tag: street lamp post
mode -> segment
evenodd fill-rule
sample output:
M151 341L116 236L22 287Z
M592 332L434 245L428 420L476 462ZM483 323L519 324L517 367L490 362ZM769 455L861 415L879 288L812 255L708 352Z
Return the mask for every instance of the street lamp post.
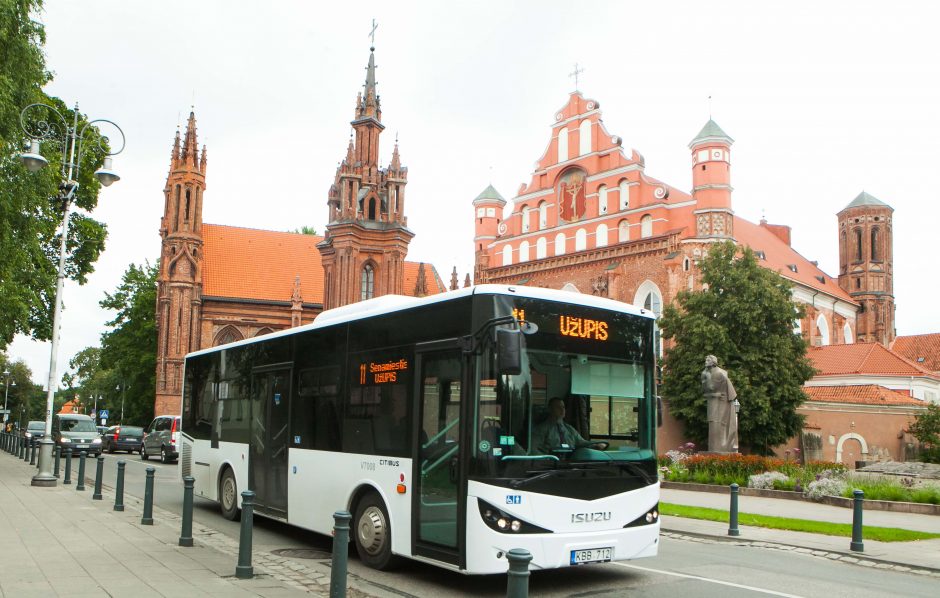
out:
M3 422L5 423L9 420L8 405L8 398L9 388L11 384L11 372L9 370L5 370L3 373L5 380L5 394L4 405ZM12 386L16 386L15 382L12 382Z
M45 419L45 433L40 443L38 472L32 479L32 486L55 486L57 482L52 470L53 441L51 428L56 376L56 367L66 255L69 209L79 187L78 179L81 160L89 145L96 151L105 154L103 167L93 173L103 186L108 186L121 178L112 170L111 157L123 151L125 143L123 131L116 123L105 119L90 120L79 129L78 104L74 108L72 124L51 105L36 103L25 107L20 114L21 127L30 139L30 151L20 155L20 159L30 171L36 172L49 163L40 152L40 145L43 140L58 145L61 155L61 180L57 198L61 203L63 214L62 220L58 271L53 316L50 361ZM96 123L111 124L120 135L121 144L117 151L109 151L106 144L109 138L98 135L96 128L91 126Z
M124 423L124 409L126 389L126 382L122 381L114 390L121 390L121 415L120 424L123 425Z

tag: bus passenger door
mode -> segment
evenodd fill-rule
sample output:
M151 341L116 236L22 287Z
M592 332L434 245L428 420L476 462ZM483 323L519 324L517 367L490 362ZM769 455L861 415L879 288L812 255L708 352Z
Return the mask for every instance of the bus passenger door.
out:
M281 517L287 517L288 428L290 369L281 368L253 373L252 420L249 459L249 488L256 493L255 500L259 509Z
M460 442L460 407L462 398L461 377L462 353L457 349L422 353L418 347L417 358L417 384L418 410L416 414L417 432L414 436L417 448L413 478L418 486L414 495L412 536L415 544L414 550L416 554L455 564L459 564L459 554L463 536L461 523L464 506L459 474Z

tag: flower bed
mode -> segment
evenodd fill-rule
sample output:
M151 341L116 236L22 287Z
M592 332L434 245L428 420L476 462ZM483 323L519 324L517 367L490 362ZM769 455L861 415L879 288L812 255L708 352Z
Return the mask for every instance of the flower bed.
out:
M829 496L840 496L851 498L855 489L863 490L866 499L935 504L940 506L940 488L933 486L921 486L912 478L901 478L897 480L874 480L852 476L843 464L828 462L812 462L804 464L792 460L752 455L728 454L694 454L694 444L689 443L659 458L660 474L663 481L693 483L726 486L735 483L742 487L800 492L804 497L816 500Z

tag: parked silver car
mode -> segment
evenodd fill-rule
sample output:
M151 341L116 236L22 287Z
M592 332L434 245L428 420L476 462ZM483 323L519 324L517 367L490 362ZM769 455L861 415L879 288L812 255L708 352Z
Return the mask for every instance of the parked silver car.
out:
M72 449L73 456L77 456L80 451L86 451L87 456L99 456L101 451L101 440L93 419L87 415L77 414L54 414L52 425L52 440L64 451L68 448Z
M145 430L140 454L142 460L147 460L152 456L160 456L162 463L168 463L178 459L179 433L181 420L180 416L163 415L165 416L157 416Z

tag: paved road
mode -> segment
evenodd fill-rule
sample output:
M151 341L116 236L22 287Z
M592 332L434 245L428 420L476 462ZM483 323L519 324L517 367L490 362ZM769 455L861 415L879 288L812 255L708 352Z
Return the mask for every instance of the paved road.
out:
M664 536L659 558L624 563L615 563L537 572L530 579L531 596L603 598L633 594L654 597L687 596L725 598L740 596L766 596L835 597L931 596L936 594L937 578L847 564L805 554L708 540L694 541ZM378 596L403 596L496 597L505 595L505 576L469 577L415 562L406 562L395 572L379 572L364 568L353 555L349 564L350 573L357 576ZM156 483L155 502L158 507L180 513L182 500L182 488L176 465L141 461L138 456L106 455L105 483L112 487L118 458L127 461L125 487L129 495L142 496L146 466L154 466ZM329 560L331 538L257 517L253 539L255 552L289 548L313 549ZM214 503L197 498L194 514L196 523L215 529L234 539L238 538L239 524L222 519Z

